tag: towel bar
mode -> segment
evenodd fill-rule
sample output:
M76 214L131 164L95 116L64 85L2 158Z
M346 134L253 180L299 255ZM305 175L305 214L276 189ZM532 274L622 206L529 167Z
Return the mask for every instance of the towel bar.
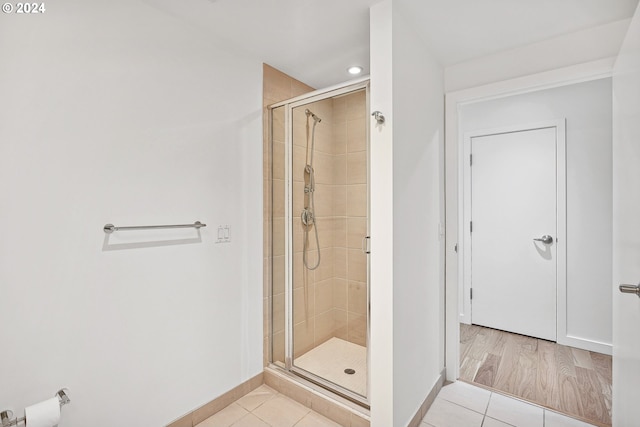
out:
M172 225L163 225L141 226L125 226L117 227L112 224L106 224L103 228L103 232L110 234L115 231L130 230L159 229L182 228L194 228L199 229L202 227L206 227L206 224L201 223L200 221L196 221L196 222L192 224Z

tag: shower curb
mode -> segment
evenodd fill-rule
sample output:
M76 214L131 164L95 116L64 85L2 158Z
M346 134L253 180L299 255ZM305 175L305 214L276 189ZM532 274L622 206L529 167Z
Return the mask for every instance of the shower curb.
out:
M270 366L264 369L264 380L265 384L273 389L339 424L344 427L370 427L369 411L354 404L338 397L334 398L330 397L318 390L311 384L303 383L304 379L294 378L288 374Z

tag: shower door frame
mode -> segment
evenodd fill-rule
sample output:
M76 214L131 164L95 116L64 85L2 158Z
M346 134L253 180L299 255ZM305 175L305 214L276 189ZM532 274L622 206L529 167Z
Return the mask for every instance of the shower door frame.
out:
M366 348L367 356L366 397L294 365L293 328L293 191L293 173L292 169L293 153L293 123L292 116L294 108L364 89L366 98L365 105L366 116L368 116L370 101L370 83L369 76L361 79L350 81L346 83L315 91L287 100L276 103L269 106L269 118L271 127L273 118L273 109L284 106L285 145L284 149L285 161L285 261L285 316L285 370L364 407L369 408L370 383L370 259L367 255L366 273L367 277L367 303L366 328L367 344ZM370 237L370 128L370 120L365 120L366 144L367 196L366 236ZM277 369L283 369L273 363L273 340L270 338L270 364ZM274 144L272 138L269 144Z

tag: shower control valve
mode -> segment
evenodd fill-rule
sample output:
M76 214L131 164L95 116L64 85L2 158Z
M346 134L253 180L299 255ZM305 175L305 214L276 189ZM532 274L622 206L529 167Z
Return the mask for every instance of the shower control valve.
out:
M308 226L313 225L315 220L313 214L311 210L304 208L301 214L301 220L303 224L303 225Z

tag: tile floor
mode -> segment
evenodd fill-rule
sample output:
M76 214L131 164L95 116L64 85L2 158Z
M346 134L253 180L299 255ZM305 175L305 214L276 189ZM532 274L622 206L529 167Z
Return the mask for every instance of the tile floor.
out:
M591 427L591 425L533 405L528 404L518 400L458 381L443 387L422 422L421 427L581 427Z
M443 387L419 426L424 427L592 427L592 425L570 418L552 411L461 382L457 382ZM277 392L266 385L262 385L252 392L241 398L221 411L196 426L197 427L340 427L338 424Z
M266 385L262 385L216 414L197 425L197 427L315 427L340 427L338 424L277 392Z

